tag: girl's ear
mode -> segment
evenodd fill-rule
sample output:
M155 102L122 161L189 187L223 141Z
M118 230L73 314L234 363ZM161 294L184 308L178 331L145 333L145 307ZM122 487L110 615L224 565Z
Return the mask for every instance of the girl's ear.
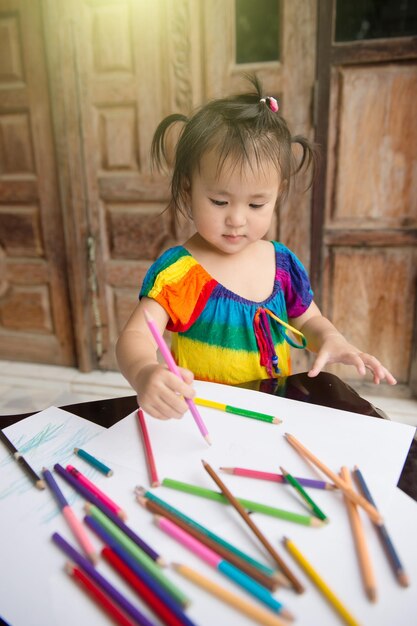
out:
M181 196L182 196L185 213L188 218L192 218L191 205L191 182L187 175L183 179Z

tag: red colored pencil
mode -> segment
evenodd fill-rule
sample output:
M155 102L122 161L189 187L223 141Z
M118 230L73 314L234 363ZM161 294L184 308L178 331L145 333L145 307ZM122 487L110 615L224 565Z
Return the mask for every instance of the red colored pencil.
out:
M108 597L83 571L71 563L67 563L66 568L67 573L72 577L77 584L84 588L88 595L93 598L116 623L122 626L134 626L134 624Z
M151 485L152 487L156 487L160 485L159 477L158 476L155 462L151 444L146 424L145 418L143 412L141 408L139 408L137 414L143 442L145 450L145 454L148 468Z
M102 555L106 560L138 594L141 598L160 619L168 626L183 626L184 622L174 615L166 604L145 584L111 548L105 546L102 550Z

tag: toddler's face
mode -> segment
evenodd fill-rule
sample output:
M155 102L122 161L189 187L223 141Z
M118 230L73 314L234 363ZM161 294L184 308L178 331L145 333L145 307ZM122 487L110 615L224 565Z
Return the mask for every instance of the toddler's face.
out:
M231 160L226 159L220 172L218 168L219 156L213 151L203 155L199 166L193 174L189 191L191 211L195 227L200 236L222 253L233 254L241 251L264 236L270 227L279 194L281 181L275 165L271 162L267 161L251 168L249 164L236 164Z

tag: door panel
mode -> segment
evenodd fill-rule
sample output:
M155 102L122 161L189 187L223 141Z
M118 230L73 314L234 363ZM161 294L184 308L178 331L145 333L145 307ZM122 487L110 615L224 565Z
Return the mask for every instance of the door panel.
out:
M47 77L45 63L39 2L0 0L0 358L70 365L75 363L70 309L65 271L65 249L58 191Z
M381 359L404 387L412 386L416 373L415 353L413 349L416 333L414 311L417 292L417 175L415 148L417 137L415 106L417 91L417 46L415 38L351 41L337 42L332 38L338 3L328 0L319 0L318 102L317 138L323 147L323 168L313 196L312 250L312 274L316 291L323 306L323 311L354 344ZM357 381L352 368L332 365L331 370L348 380Z

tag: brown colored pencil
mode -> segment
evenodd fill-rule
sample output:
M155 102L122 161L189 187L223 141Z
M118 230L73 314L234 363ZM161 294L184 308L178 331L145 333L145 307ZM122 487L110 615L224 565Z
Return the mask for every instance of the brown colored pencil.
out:
M379 525L383 524L383 519L378 510L367 501L363 496L358 493L351 487L337 474L330 469L292 435L285 433L285 436L288 442L303 456L309 460L333 481L343 492L347 498L364 509L367 513L372 521Z
M279 585L279 581L268 575L262 572L229 550L201 532L196 528L187 523L171 511L150 500L145 497L138 498L139 503L152 513L166 517L195 538L241 570L271 591L275 591Z
M364 531L358 508L352 501L345 497L345 501L348 513L353 536L356 548L362 578L365 590L368 597L371 602L375 602L377 598L376 582ZM350 487L354 487L350 477L350 473L347 467L341 467L341 477Z
M276 551L274 548L258 528L246 511L233 495L209 464L203 460L202 462L205 469L220 489L223 494L237 511L277 564L293 586L297 593L304 593L304 587L295 575Z

